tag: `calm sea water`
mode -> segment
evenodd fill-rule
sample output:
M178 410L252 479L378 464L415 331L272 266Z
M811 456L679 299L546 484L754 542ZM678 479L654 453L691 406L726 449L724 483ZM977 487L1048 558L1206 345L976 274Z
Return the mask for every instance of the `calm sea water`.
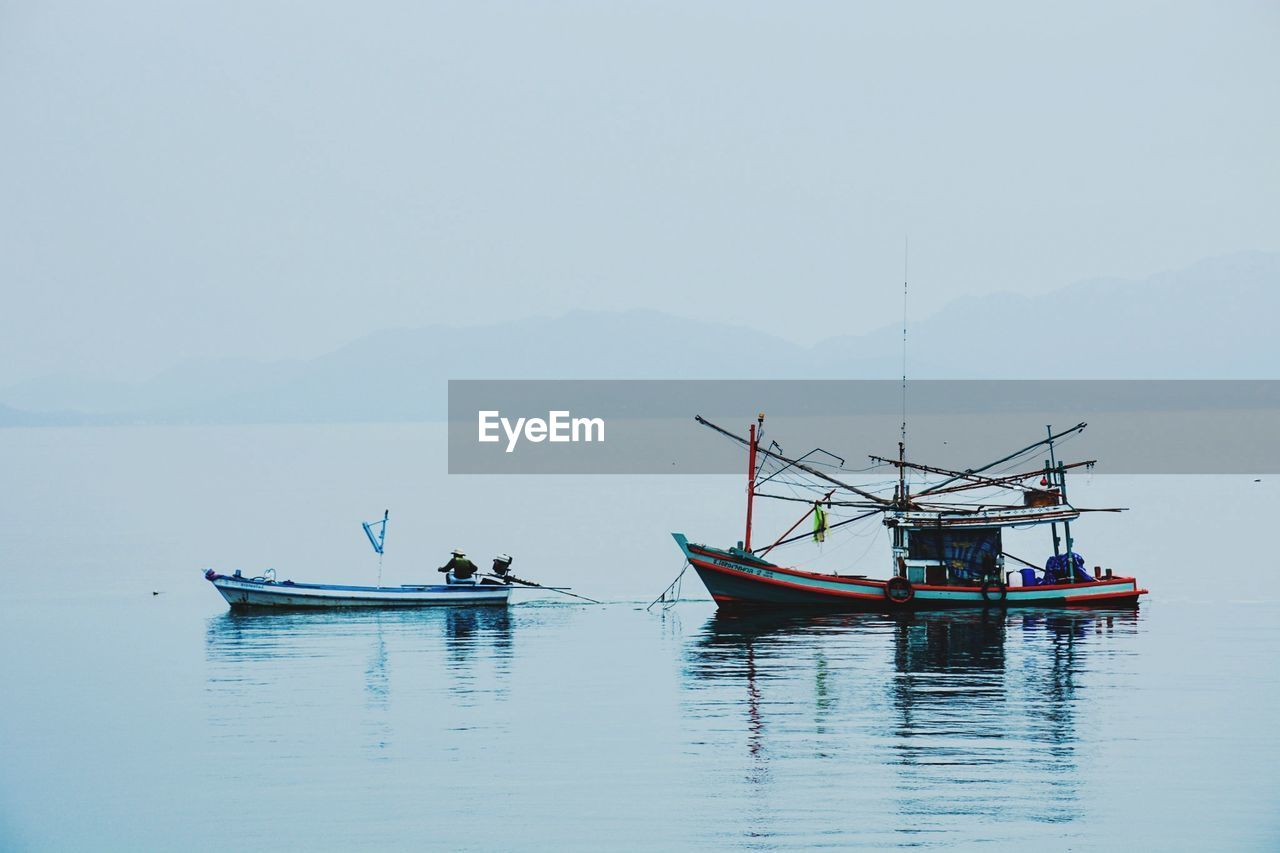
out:
M447 478L440 430L418 426L50 429L0 431L0 571L0 850L249 849L747 849L937 847L1032 849L1276 849L1280 844L1280 665L1280 596L1266 579L1268 540L1280 502L1275 482L1245 477L1078 479L1072 490L1077 504L1134 508L1079 525L1085 557L1137 575L1153 592L1139 612L1049 613L1022 611L889 617L835 615L729 618L717 614L692 576L675 607L644 609L681 568L669 530L723 543L739 538L741 483L731 478ZM430 578L451 547L515 554L517 573L607 600L601 607L527 595L508 610L234 615L199 574L206 565L320 581L375 581L378 570L357 523L391 509L384 582ZM845 541L793 549L787 559L835 565L882 559L883 535L872 528ZM1015 552L1042 555L1046 545L1029 537ZM792 508L761 523L785 529Z

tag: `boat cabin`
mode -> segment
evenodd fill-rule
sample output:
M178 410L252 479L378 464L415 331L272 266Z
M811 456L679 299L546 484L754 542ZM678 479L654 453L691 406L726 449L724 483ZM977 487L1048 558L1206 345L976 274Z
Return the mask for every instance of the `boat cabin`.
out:
M1003 566L1001 531L999 527L958 529L939 526L931 529L922 527L902 530L903 547L895 548L895 556L901 556L901 568L905 570L904 576L912 583L936 586L955 585L980 585L983 579L999 572Z
M1053 524L1055 543L1057 539L1057 522L1066 523L1078 517L1080 513L1068 504L1055 502L1034 506L979 509L969 512L915 510L888 513L884 523L894 530L893 556L896 574L912 583L933 586L979 586L989 579L1013 587L1038 585L1059 582L1059 562L1064 569L1071 562L1078 564L1060 574L1076 576L1078 580L1092 580L1083 569L1083 561L1077 554L1068 562L1066 555L1051 557L1047 569L1015 565L1006 572L1006 555L1003 549L1002 534L1003 527Z

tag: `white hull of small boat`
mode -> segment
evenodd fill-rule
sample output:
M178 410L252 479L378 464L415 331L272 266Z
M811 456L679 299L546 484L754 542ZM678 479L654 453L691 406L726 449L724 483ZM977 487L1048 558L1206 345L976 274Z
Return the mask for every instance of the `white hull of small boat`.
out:
M375 607L382 608L462 605L469 606L507 606L511 590L510 586L497 583L431 585L408 585L397 587L372 587L310 584L228 576L209 572L206 577L232 607L329 608Z

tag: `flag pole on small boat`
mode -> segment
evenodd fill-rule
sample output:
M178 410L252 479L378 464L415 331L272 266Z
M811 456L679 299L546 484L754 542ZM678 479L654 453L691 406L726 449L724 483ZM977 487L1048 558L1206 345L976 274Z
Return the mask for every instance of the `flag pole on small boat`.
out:
M379 531L376 537L369 522L362 522L362 527L379 558L378 567L378 586L381 587L384 549L385 533L390 510L384 510L384 518L371 524L379 526Z

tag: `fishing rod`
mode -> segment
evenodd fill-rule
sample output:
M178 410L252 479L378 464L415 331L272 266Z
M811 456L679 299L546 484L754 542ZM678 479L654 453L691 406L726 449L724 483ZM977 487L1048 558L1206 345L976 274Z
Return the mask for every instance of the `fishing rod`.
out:
M537 583L521 579L509 574L502 576L491 574L481 574L481 577L486 577L495 579L507 584L514 583L528 587L541 589L556 592L568 596L581 599L588 602L596 604L603 604L600 601L578 594L568 591L569 588L548 587Z

